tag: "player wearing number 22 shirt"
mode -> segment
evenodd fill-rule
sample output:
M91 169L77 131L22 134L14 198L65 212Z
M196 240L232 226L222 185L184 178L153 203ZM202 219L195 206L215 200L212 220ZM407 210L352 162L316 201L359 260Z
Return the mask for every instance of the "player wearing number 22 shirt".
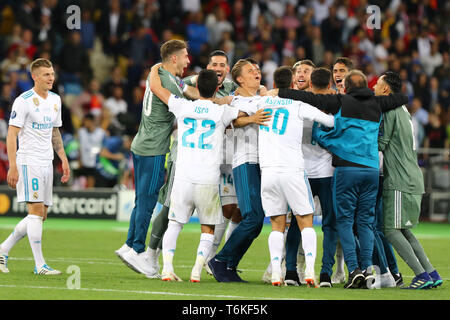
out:
M201 234L200 241L197 251L197 258L191 276L191 282L199 282L202 268L211 249L214 237L214 226L223 223L223 216L219 193L220 166L223 161L223 141L225 128L239 115L239 109L224 105L219 105L212 102L217 86L217 76L213 70L202 70L198 78L198 87L200 95L200 99L193 101L186 100L171 94L157 83L157 77L151 74L152 86L152 91L167 103L170 112L174 114L177 120L178 129L177 164L170 201L169 220L168 227L163 239L162 247L164 264L162 274L162 281L180 281L179 277L175 275L172 261L175 253L177 238L183 227L189 220L195 208L201 225Z

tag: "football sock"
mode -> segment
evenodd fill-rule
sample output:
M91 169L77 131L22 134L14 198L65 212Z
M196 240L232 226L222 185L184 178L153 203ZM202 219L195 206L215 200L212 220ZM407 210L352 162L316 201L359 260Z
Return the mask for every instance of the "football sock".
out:
M338 240L336 248L336 273L345 273L344 266L345 264L343 251L342 246L339 240Z
M303 249L306 268L306 273L309 274L314 273L314 267L316 255L317 247L317 239L315 230L311 227L307 227L301 231L302 237L302 245Z
M303 239L304 238L300 237L299 245L297 253L297 271L300 273L304 273L305 269L305 255L303 245ZM303 234L302 232L301 234Z
M213 240L212 248L211 249L210 256L215 254L221 242L228 224L230 221L231 220L224 217L224 222L220 224L215 225Z
M14 245L24 237L27 235L27 225L29 220L27 216L18 223L13 231L10 235L0 246L0 253L3 254L8 255L10 250L14 247Z
M174 254L176 249L176 245L177 239L184 225L171 219L168 224L168 227L164 235L163 240L163 258L164 264L163 269L168 272L173 272L173 265L172 263Z
M393 229L388 231L385 235L399 255L414 272L416 276L421 274L426 271L421 264L414 251L410 243L402 232L402 230Z
M402 232L410 244L415 254L422 266L428 274L434 271L435 269L431 264L422 246L415 236L414 235L411 230L407 229L406 230L402 230Z
M268 241L270 256L272 267L272 273L277 273L282 274L281 265L284 243L284 236L282 232L276 231L272 231L269 236Z
M45 264L45 260L42 253L42 234L43 218L39 216L35 215L27 215L28 221L26 228L27 228L27 234L34 258L36 267L39 269Z
M215 238L213 234L203 233L201 233L200 242L197 251L196 261L195 262L194 269L197 269L197 272L200 273L202 268L206 261L206 258L209 257L211 249L212 249L213 245L214 238Z
M160 212L154 219L152 223L152 228L150 238L149 246L150 248L156 250L159 246L161 249L162 243L161 238L162 240L164 233L167 229L168 224L169 220L168 219L169 207L163 206Z
M240 224L232 221L231 221L228 226L225 236L225 241L229 241L228 240L233 232L237 227Z

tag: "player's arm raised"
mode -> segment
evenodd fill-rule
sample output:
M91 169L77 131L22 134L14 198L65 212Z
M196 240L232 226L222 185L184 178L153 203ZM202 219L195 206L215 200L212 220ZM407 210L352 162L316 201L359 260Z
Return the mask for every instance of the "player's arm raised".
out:
M7 175L7 183L11 188L15 188L18 181L19 176L16 162L17 140L18 135L21 128L14 126L10 125L8 130L6 142L7 146L7 152L9 164L9 167Z
M62 162L63 175L61 178L61 182L64 183L68 182L70 178L70 169L68 160L66 155L65 152L63 143L59 128L55 127L54 126L52 133L52 145L55 152L58 156Z
M151 69L150 76L150 87L151 91L165 104L168 105L169 97L170 99L171 92L163 87L162 86L158 71L161 66L161 63L159 63L154 65Z

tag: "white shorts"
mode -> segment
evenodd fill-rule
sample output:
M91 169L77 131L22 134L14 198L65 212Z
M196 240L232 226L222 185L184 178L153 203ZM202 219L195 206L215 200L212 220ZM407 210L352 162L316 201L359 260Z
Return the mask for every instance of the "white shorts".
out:
M45 206L52 206L53 172L53 165L45 166L18 165L19 178L16 187L18 202L43 202Z
M232 164L221 164L220 169L220 174L221 172L220 178L219 193L221 198L222 206L229 204L236 204L238 203L235 189L234 185L234 181L232 169Z
M285 172L281 173L277 172L265 172L263 169L261 179L261 192L262 204L266 217L287 214L289 206L290 207L294 215L303 215L312 214L314 211L314 202L308 179L306 175L305 171L289 172Z
M188 222L195 208L196 209L200 224L213 225L224 223L219 193L219 186L217 185L196 184L181 180L175 179L171 194L171 199L169 213L169 219L184 224Z

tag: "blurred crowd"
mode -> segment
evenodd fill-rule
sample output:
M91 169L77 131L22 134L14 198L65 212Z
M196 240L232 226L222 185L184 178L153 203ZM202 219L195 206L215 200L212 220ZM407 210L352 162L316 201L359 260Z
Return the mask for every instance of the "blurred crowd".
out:
M160 60L159 49L163 42L175 38L188 41L191 64L185 72L186 76L197 72L207 66L209 53L216 48L226 52L231 66L240 58L252 57L259 61L262 72L262 84L269 89L273 86L272 72L280 65L293 65L297 60L310 59L318 66L331 67L336 57L345 56L352 59L355 66L366 74L371 88L383 72L389 70L398 72L403 80L403 90L410 98L409 108L414 120L417 146L428 148L448 148L450 141L450 60L449 56L450 34L449 14L450 2L445 0L372 1L354 0L237 0L231 1L214 0L1 0L0 8L0 184L6 179L7 159L4 141L12 103L17 96L33 87L27 65L38 56L52 60L57 76L54 91L61 95L63 104L63 139L76 176L72 186L83 188L87 186L108 187L118 185L133 186L129 147L139 125L146 78L150 67ZM370 5L377 5L380 10L380 28L371 28L367 20L376 21L366 9ZM81 9L78 17L76 11L66 9L74 4ZM82 148L90 148L88 157Z

